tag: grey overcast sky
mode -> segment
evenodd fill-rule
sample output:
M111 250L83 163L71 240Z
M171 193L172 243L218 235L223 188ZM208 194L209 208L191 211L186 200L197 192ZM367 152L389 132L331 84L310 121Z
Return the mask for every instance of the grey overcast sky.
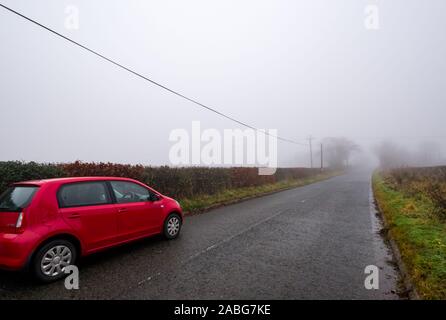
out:
M446 2L442 0L419 1L409 0L308 0L302 1L268 0L190 0L128 1L0 0L4 4L170 87L239 119L261 128L277 128L281 136L304 142L309 133L318 138L330 136L347 136L369 149L382 136L414 145L431 136L443 143L446 132L446 42ZM169 132L176 128L190 129L192 120L200 120L203 128L237 128L235 124L149 84L0 8L0 160L26 160L60 162L79 160L153 164L168 164ZM305 165L306 148L279 142L279 165ZM364 25L366 5L378 4L380 23L379 30L367 30ZM79 30L65 29L66 8L69 4L79 8Z

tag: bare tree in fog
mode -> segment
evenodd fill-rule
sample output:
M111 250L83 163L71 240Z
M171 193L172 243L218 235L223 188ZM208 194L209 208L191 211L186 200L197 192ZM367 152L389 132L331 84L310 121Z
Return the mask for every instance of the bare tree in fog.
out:
M355 143L347 138L341 137L332 137L323 139L324 151L324 160L330 168L344 168L349 166L349 162L352 154L360 150L359 146Z
M441 164L443 159L442 158L441 148L437 143L430 141L426 141L420 144L416 150L410 150L394 142L388 141L383 141L374 148L374 152L378 159L380 167L385 168L394 168L408 166L432 166Z
M410 165L410 153L404 148L391 141L383 141L378 145L374 148L374 152L378 159L380 167L385 168L392 168Z
M441 164L442 160L441 146L437 142L431 141L425 141L420 144L415 155L415 164L419 166L430 166L437 165Z

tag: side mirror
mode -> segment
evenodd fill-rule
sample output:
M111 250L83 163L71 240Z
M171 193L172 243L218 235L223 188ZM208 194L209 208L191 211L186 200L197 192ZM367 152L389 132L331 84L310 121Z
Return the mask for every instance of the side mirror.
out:
M150 201L155 202L155 201L159 201L160 199L160 198L157 194L153 193L152 195L151 193Z

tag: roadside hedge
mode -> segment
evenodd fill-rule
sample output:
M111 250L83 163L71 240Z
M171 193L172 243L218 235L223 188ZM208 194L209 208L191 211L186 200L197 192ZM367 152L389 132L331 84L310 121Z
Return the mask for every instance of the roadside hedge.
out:
M267 176L258 176L258 168L243 168L239 167L225 168L197 167L172 167L164 166L156 167L137 165L129 165L109 163L88 163L77 161L73 163L55 164L42 164L31 162L7 161L9 162L0 162L0 193L4 191L9 184L20 181L75 176L116 176L133 178L149 185L164 194L178 199L182 199L205 194L212 195L227 189L257 186L273 183L285 180L293 180L306 178L319 173L320 169L298 168L278 168L275 175Z
M11 183L29 180L34 180L46 178L54 178L61 177L65 176L63 169L59 166L54 164L41 164L34 162L30 162L26 163L17 161L8 161L6 162L0 162L0 193L2 193Z

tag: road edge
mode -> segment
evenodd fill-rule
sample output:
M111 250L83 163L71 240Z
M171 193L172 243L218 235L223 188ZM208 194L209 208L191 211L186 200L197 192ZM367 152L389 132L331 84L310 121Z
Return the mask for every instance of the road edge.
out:
M402 259L400 251L397 244L389 231L389 224L382 209L380 204L375 195L375 191L376 185L374 181L373 177L376 173L375 171L372 175L372 186L373 198L376 209L382 219L384 226L385 237L389 242L391 248L396 262L401 275L402 280L409 298L411 300L421 300L419 295L413 282L412 282L404 262Z

